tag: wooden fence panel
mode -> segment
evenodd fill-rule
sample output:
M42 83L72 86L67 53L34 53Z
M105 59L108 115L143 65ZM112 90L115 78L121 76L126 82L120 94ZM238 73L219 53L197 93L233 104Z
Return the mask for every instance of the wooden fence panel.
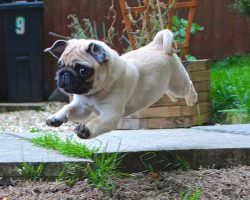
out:
M205 59L217 59L232 55L236 53L243 53L250 50L250 21L232 9L233 0L199 0L194 21L205 27L205 31L198 32L195 36L191 36L191 44L190 53L198 58ZM48 32L54 32L61 35L70 36L70 30L67 25L71 22L67 18L69 14L75 14L79 19L88 18L93 21L95 20L97 25L99 35L102 36L102 24L104 21L108 21L107 18L112 0L44 0L45 3L43 29L43 43L44 48L51 46L57 38L48 34ZM54 76L55 72L55 66L56 60L51 56L47 54L44 54L43 76L45 91L45 97L46 99L55 86ZM117 13L117 19L115 25L115 29L119 34L116 38L115 49L121 52L124 46L120 40L121 34L124 26L122 23L122 15L120 9L118 0L114 0ZM0 38L0 45L2 50L0 50L0 74L4 73L3 51L4 51L2 38ZM0 102L2 98L4 89L0 89ZM1 87L5 82L1 78L0 83ZM133 2L135 0L128 0ZM1 74L0 78L4 76ZM0 32L2 31L0 26Z

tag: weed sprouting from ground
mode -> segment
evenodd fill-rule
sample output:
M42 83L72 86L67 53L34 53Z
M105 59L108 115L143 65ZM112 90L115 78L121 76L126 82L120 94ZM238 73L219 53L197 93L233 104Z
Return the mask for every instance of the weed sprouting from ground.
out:
M184 192L180 193L180 200L198 200L202 198L202 192L201 190L197 188L195 189L190 188Z
M213 118L214 122L218 122L223 123L226 118L226 113L231 112L235 114L243 114L247 115L249 120L250 113L250 86L249 88L250 81L249 76L250 78L250 54L245 54L247 55L229 57L222 60L218 61L212 63L211 74L211 93L213 109ZM247 122L250 120L245 121Z
M156 172L154 165L155 166L156 165L158 170L156 171L181 170L185 171L193 169L192 168L192 166L189 162L184 156L176 154L177 153L168 154L164 155L160 153L156 152L147 152L140 156L140 160L146 171L151 173L152 172Z
M43 168L44 170L43 164L41 163L37 166L32 165L28 163L25 163L25 162L21 164L21 167L17 167L16 170L24 179L32 180L33 181L37 181L42 178Z
M59 175L58 180L62 180L71 185L80 180L87 178L90 184L100 189L107 191L111 196L115 186L112 179L115 176L119 176L123 174L118 171L119 164L123 157L118 153L106 154L108 153L103 153L100 155L96 155L98 148L91 149L85 145L68 138L62 140L59 136L54 133L46 133L41 136L31 139L34 144L51 149L57 150L64 155L91 159L95 162L91 165L89 163L86 167L79 164L66 164L64 168Z

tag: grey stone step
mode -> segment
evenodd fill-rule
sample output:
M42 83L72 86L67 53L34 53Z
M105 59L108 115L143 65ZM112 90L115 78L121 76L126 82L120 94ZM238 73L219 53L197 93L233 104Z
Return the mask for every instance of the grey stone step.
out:
M189 163L191 167L195 169L201 167L214 167L218 168L225 167L231 163L238 164L250 165L250 125L231 125L229 126L203 126L186 129L131 130L116 130L102 135L93 139L83 140L79 139L74 133L57 133L62 139L71 138L81 143L86 145L90 148L99 148L98 154L119 152L124 155L121 165L125 171L132 172L145 170L145 165L150 165L156 169L165 169L161 166L177 165L179 161ZM75 162L92 163L91 160L72 158L60 155L57 151L37 147L26 140L45 133L18 133L16 134L6 134L0 135L0 177L7 173L4 166L24 162L32 163L43 162L50 164L60 164L66 162Z
M35 146L24 138L9 134L0 134L0 177L5 176L9 176L13 177L20 176L17 172L16 168L21 167L22 163L29 163L34 165L38 165L39 163L43 163L44 167L44 176L50 177L51 176L57 176L59 172L64 166L65 163L79 163L83 164L92 163L92 161L88 159L85 159L69 157L60 154L54 150L50 150L43 148Z

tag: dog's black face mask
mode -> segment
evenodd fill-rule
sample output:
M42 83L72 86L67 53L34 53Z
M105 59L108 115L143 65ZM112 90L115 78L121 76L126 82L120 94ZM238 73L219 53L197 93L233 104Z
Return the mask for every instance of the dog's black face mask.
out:
M57 65L58 65L57 82L58 87L63 89L65 92L73 94L86 94L92 88L94 77L94 69L91 68L87 66L76 63L75 66L64 66L63 62L59 61Z

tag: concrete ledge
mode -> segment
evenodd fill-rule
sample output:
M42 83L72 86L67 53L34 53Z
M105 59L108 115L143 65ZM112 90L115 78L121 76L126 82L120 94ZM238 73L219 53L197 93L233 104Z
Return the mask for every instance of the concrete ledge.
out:
M184 165L181 168L189 167L196 170L200 167L212 167L219 168L226 167L231 164L235 164L250 165L250 125L232 125L230 126L212 126L198 127L186 129L129 130L129 131L122 130L109 132L93 139L85 140L81 140L73 133L58 133L61 139L69 138L86 145L90 148L99 148L99 152L95 156L105 153L112 153L117 152L121 153L124 157L121 163L121 167L123 171L132 172L143 171L150 165L153 169L164 170L174 169L178 166ZM10 175L14 174L13 170L19 163L26 162L35 164L40 163L44 163L48 168L47 176L54 176L58 170L52 171L58 166L62 166L64 162L81 163L86 164L88 163L93 164L92 160L69 157L61 155L56 151L37 147L30 143L28 139L36 137L45 133L23 133L21 134L4 134L0 135L0 176ZM6 166L10 167L7 170Z
M241 165L250 165L250 149L232 149L205 149L183 150L161 151L139 152L125 153L123 159L121 163L121 170L128 172L136 172L140 171L149 170L149 165L153 170L165 171L179 169L188 170L188 169L211 168L216 168L218 169L240 164Z
M92 160L79 158L69 157L60 154L56 151L34 146L34 145L30 143L27 139L22 138L8 134L0 134L0 177L9 177L7 176L16 177L21 175L17 173L16 167L21 167L22 163L28 163L32 165L37 165L42 162L44 169L44 176L48 177L53 176L57 176L60 171L64 166L65 163L80 163L84 165L88 164L92 164L93 162Z

